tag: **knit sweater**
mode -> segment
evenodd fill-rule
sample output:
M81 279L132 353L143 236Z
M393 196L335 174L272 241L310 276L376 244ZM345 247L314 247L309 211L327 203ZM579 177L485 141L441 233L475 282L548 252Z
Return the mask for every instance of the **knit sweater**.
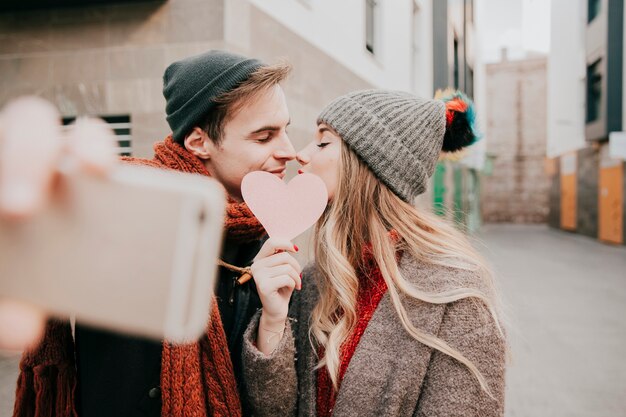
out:
M490 398L481 388L473 374L462 364L450 357L415 340L403 327L388 293L383 296L358 345L343 378L332 415L336 417L399 416L483 417L502 416L504 412L505 362L506 343L489 313L481 302L470 299L436 305L405 297L401 298L412 324L422 331L438 337L460 352L475 365L484 377L495 399ZM317 363L316 344L309 339L309 323L312 311L319 297L316 283L320 279L314 265L304 269L302 290L293 296L287 330L272 355L265 355L257 350L253 343L257 332L260 313L253 319L244 337L244 381L256 416L317 416L317 387L314 369ZM402 276L412 284L425 291L436 292L463 287L487 291L483 278L473 272L427 264L405 254L399 265Z

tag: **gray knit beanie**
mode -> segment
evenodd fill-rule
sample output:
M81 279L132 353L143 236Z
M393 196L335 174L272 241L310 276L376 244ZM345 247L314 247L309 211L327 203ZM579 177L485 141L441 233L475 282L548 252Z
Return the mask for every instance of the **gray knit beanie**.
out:
M428 179L433 174L436 163L444 145L444 135L448 141L447 120L447 103L443 100L423 99L406 92L382 90L367 90L348 93L332 101L321 113L318 118L318 123L325 123L333 128L359 157L363 160L379 179L404 201L412 202L414 198L425 191ZM467 112L463 111L462 116L456 117L454 126L448 125L448 131L460 133L451 138L455 145L448 144L447 150L455 151L474 142L477 137L468 121ZM451 97L458 102L460 96L466 100L464 110L471 106L471 118L473 123L473 108L469 99L457 91Z
M213 101L219 95L234 89L249 77L255 70L264 65L261 61L245 57L225 51L213 50L177 61L169 65L165 71L163 78L163 93L166 100L166 107L167 121L172 131L174 141L181 143L184 138L217 104Z

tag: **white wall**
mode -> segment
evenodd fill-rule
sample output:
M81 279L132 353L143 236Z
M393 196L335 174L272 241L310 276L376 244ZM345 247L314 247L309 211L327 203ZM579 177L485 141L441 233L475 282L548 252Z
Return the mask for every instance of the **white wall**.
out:
M585 81L586 73L585 56L586 0L552 0L550 50L548 65L547 156L551 158L585 147Z
M429 17L429 23L432 27L432 0L378 0L380 12L379 26L377 30L378 49L374 57L365 48L365 0L248 0L251 4L274 18L292 31L332 57L375 86L383 88L410 90L415 86L421 90L428 84L432 87L432 70L417 71L417 79L411 75L413 57L412 48L413 24L412 26L414 1L422 6L425 16ZM432 28L430 30L430 39L426 35L420 49L430 54L430 60L425 57L418 62L426 68L432 68L432 46L429 52L428 45L432 45Z
M413 78L413 86L412 90L418 95L422 97L431 97L433 93L433 74L434 70L433 55L433 9L432 0L416 0L415 3L413 26L413 66L411 71Z
M488 138L485 133L487 128L486 117L487 108L486 101L487 97L485 80L486 78L486 58L485 39L486 33L480 29L487 24L487 3L482 0L475 0L474 5L474 25L468 25L468 30L472 33L469 37L471 45L469 49L474 66L474 98L477 116L477 121L478 129L483 135L482 139L468 149L468 155L461 161L465 165L479 170L484 167L486 156L486 149Z

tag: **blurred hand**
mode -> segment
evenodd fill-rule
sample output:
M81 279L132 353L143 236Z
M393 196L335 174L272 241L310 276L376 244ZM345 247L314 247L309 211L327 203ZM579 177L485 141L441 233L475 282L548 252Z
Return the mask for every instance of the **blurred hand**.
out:
M7 104L0 114L0 213L1 221L26 221L43 208L54 190L53 183L59 167L62 161L69 170L80 170L92 174L101 175L109 171L116 161L114 135L103 121L94 119L79 120L66 139L61 137L60 115L52 104L40 98L34 97L21 97ZM0 349L20 350L37 341L41 336L45 321L45 314L35 308L8 299L0 299Z

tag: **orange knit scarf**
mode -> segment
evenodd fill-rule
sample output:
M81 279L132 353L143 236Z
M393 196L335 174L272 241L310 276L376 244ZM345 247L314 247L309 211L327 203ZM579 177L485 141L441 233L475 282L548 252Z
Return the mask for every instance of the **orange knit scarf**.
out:
M204 336L197 343L174 345L164 341L163 345L161 369L162 416L237 416L242 416L241 406L226 337L216 300L212 304L211 317ZM41 415L76 416L74 397L76 382L73 341L69 322L52 320L47 325L44 338L37 348L23 355L20 365L20 375L18 379L14 416L37 416ZM174 170L210 176L203 163L169 138L154 145L155 155L153 160L133 158L121 158L127 163ZM260 239L264 233L264 229L245 204L229 200L225 222L226 239L238 242L246 242Z

